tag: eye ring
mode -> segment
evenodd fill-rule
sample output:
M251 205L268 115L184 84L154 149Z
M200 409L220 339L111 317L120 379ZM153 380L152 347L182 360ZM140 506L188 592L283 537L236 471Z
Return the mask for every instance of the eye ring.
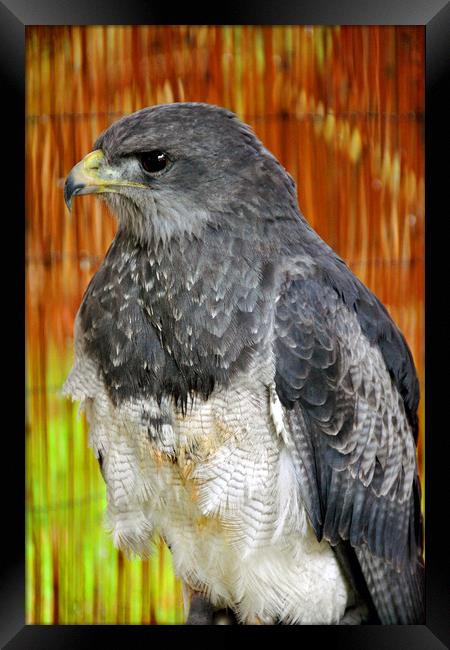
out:
M168 165L170 161L168 156L164 151L157 149L147 152L143 152L139 154L139 160L142 167L145 172L153 175L161 173Z

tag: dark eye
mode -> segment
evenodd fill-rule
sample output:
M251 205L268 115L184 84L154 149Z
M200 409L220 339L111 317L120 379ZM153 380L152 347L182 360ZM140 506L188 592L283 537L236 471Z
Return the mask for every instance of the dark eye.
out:
M145 171L149 173L153 173L158 172L164 169L167 165L169 161L168 157L163 151L159 150L153 150L153 151L142 153L140 155L140 161L142 166Z

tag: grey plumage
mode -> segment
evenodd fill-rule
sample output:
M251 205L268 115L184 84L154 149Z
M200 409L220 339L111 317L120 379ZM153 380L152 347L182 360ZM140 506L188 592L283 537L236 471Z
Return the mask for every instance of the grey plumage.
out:
M77 318L77 360L66 391L89 402L91 430L99 429L99 413L123 413L123 431L130 430L128 404L139 410L138 421L152 450L181 468L186 456L194 468L188 479L199 491L196 515L219 517L221 530L246 552L279 538L289 549L302 529L300 510L305 511L316 538L332 545L345 579L382 623L414 623L423 621L420 496L414 441L417 436L418 382L408 345L383 306L311 228L298 209L294 182L280 164L231 112L204 104L175 104L144 109L115 123L100 136L93 148L104 152L80 179L68 178L65 195L100 191L119 220L119 229L102 265L89 284ZM268 606L268 619L289 608L286 622L303 620L290 586L284 594L281 575L277 606ZM241 407L255 427L248 435L228 424L238 397L250 401ZM169 163L162 172L147 173L142 165L142 152L165 151ZM251 602L246 608L222 595L213 603L234 608L240 620L250 620ZM191 577L192 567L182 577L214 596L214 584ZM249 494L249 484L268 485L273 474L274 487L258 498ZM96 451L108 455L108 433L94 434ZM272 504L274 490L290 495L284 507ZM251 444L261 456L249 476ZM180 572L189 564L178 551ZM226 449L236 465L223 464ZM138 535L151 537L152 523ZM153 503L169 508L162 495ZM146 494L154 490L142 476ZM107 484L113 474L103 466ZM212 404L208 417L202 403ZM210 424L222 408L218 423Z

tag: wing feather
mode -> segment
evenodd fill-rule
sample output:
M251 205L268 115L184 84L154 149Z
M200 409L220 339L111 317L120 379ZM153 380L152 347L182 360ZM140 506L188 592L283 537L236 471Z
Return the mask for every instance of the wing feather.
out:
M353 277L353 305L370 304L362 315L350 306L344 291L337 291L324 274L309 277L290 275L278 301L275 329L276 385L277 393L284 407L285 419L293 444L293 455L300 479L300 490L309 518L318 538L326 538L334 547L347 539L354 548L381 622L419 621L423 611L420 590L421 525L415 445L417 396L412 394L417 383L411 357L403 338L375 297ZM376 338L385 333L384 348ZM383 583L391 595L383 595ZM378 324L370 320L370 316L381 320Z

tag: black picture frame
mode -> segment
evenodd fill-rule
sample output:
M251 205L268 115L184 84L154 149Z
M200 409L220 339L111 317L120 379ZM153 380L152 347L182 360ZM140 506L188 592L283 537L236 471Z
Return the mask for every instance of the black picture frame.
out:
M450 4L445 0L343 0L334 3L323 0L293 1L282 4L265 0L257 4L243 0L200 12L188 2L180 12L158 3L142 0L128 0L124 3L98 0L0 0L0 67L2 78L2 156L1 196L8 194L12 207L2 210L2 250L14 253L12 264L3 266L1 289L4 333L0 341L14 354L14 364L2 364L7 383L3 410L12 416L2 435L2 489L3 522L1 538L4 545L0 592L0 641L7 650L27 649L88 648L104 644L113 647L147 648L156 635L165 639L181 635L180 644L198 638L196 628L181 626L55 626L25 625L24 512L25 496L24 466L25 446L18 415L23 402L13 409L12 395L23 395L23 369L24 313L16 307L24 288L24 266L21 259L24 237L20 216L24 211L24 135L25 29L26 25L101 24L269 24L424 25L426 30L426 425L426 624L419 626L292 626L270 628L273 633L296 635L296 643L304 643L310 638L316 647L327 644L332 648L437 650L449 642L449 614L448 543L445 523L447 512L447 459L444 447L447 437L448 349L449 317L444 313L448 299L446 263L448 246L442 224L448 217L447 188L449 181L445 156L440 161L439 152L444 149L448 108L444 93L450 58ZM208 627L208 633L226 641L236 634L262 641L269 628L253 627L226 627L218 634L217 627Z

